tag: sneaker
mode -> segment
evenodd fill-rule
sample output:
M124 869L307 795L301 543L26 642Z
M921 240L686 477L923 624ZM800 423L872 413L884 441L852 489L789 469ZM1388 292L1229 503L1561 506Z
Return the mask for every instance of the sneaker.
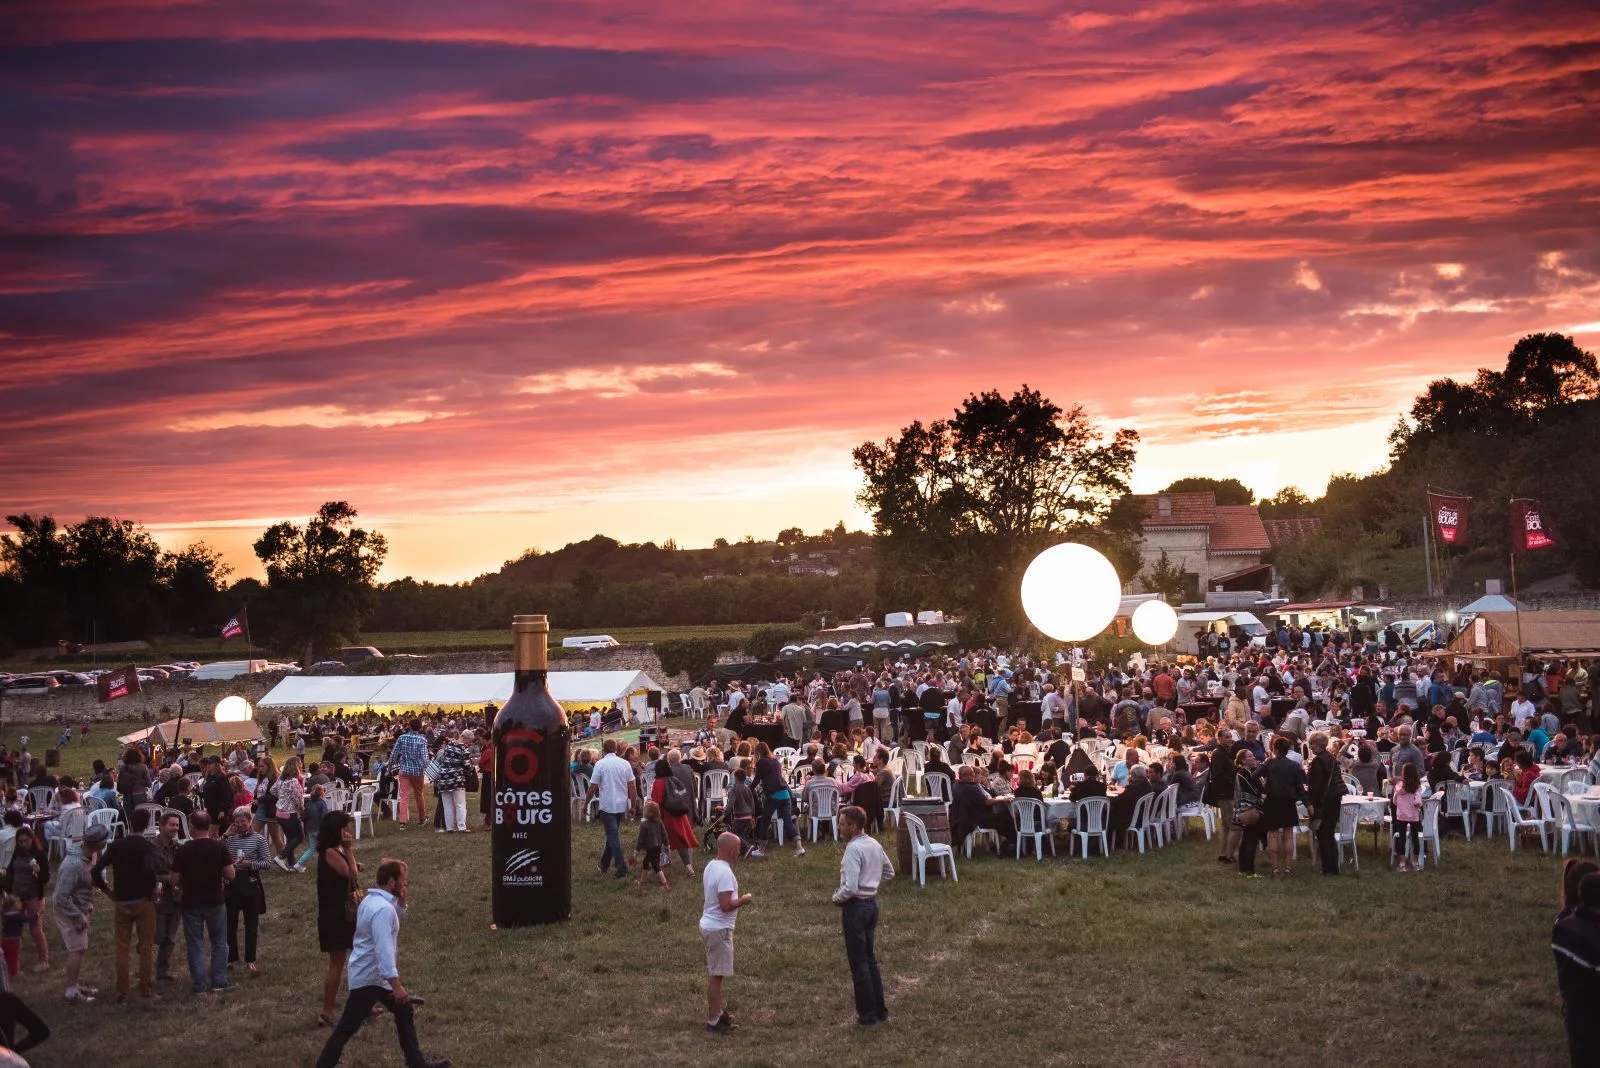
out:
M753 848L747 855L752 858L760 858L764 856L764 854L760 848Z
M33 973L38 974L44 973L49 971L50 965L48 961L40 961L33 966L32 971Z
M273 861L274 865L283 871L288 872L292 870L290 865L280 856L274 856Z
M64 999L70 1004L91 1004L96 1000L94 996L86 993L82 989L67 992Z
M795 854L796 857L805 857L807 850L802 846L797 846Z
M296 864L291 869L294 873L303 874L306 872L306 867L302 864Z
M724 1011L715 1022L706 1023L706 1029L711 1032L726 1033L738 1029L738 1025L734 1022L729 1014Z

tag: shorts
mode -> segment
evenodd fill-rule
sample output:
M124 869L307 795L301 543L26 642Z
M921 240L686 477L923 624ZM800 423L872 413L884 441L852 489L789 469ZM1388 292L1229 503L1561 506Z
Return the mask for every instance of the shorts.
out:
M656 872L661 872L661 860L662 850L658 847L644 849L643 871Z
M80 931L68 920L58 917L57 922L58 931L65 951L69 953L88 951L89 932L87 927Z
M713 977L728 977L733 975L733 929L725 929L701 930L702 937L705 942L708 974Z

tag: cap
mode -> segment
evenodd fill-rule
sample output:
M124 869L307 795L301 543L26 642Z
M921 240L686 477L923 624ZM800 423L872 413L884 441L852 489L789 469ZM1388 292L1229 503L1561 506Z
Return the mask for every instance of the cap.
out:
M109 829L102 824L96 824L85 829L82 838L83 844L90 846L104 844L110 837Z

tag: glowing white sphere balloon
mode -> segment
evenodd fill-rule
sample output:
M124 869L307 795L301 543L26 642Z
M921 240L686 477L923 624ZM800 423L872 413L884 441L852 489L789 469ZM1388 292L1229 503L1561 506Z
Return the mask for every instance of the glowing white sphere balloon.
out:
M228 696L219 701L215 708L214 717L216 722L222 723L229 722L247 722L253 720L253 709L247 700L238 696Z
M1175 610L1163 601L1154 600L1141 603L1135 608L1131 620L1133 633L1148 646L1161 646L1171 640L1176 632L1178 622Z
M1098 551L1079 543L1062 543L1044 550L1028 565L1021 582L1022 604L1028 619L1039 631L1058 641L1084 641L1097 635L1112 622L1120 605L1121 583L1111 563Z

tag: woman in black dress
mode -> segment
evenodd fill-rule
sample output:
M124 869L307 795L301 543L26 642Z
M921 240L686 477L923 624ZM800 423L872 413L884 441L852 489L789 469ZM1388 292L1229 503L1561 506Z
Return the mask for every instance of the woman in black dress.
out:
M1260 826L1265 833L1268 853L1272 863L1274 876L1292 874L1290 863L1293 830L1298 824L1297 804L1306 798L1306 780L1301 764L1289 758L1290 740L1279 734L1272 741L1273 757L1262 764L1259 774L1264 796Z
M362 867L353 860L353 820L347 812L330 812L323 817L316 844L317 925L320 949L329 957L318 1023L331 1027L337 1018L336 1005L340 983L355 934L355 923L346 917L346 904Z

